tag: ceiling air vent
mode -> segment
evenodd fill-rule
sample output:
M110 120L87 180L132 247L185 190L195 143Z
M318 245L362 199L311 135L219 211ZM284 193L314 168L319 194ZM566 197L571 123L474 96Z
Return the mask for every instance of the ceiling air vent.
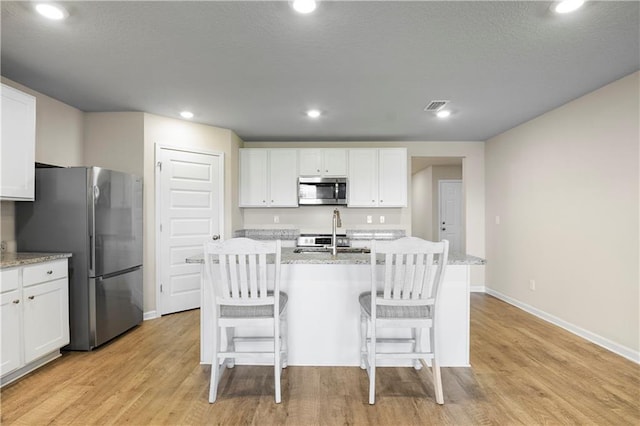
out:
M449 101L447 100L434 100L429 103L424 109L424 111L433 111L433 112L437 111L445 106Z

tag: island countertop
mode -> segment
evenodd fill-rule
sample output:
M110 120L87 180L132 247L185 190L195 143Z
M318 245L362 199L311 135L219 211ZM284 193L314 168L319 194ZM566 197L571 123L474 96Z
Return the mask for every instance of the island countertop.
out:
M73 255L70 253L46 253L24 252L5 252L0 255L0 269L38 263L46 262L59 259L68 258Z
M370 254L366 253L339 253L335 258L329 252L309 253L294 253L295 248L287 247L282 247L281 263L284 264L370 264ZM450 253L448 260L448 265L481 265L485 264L485 260L475 256ZM201 254L188 257L185 259L186 263L204 263L204 256Z

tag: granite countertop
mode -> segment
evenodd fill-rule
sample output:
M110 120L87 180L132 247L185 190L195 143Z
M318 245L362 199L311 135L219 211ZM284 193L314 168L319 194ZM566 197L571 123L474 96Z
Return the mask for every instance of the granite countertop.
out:
M281 264L370 264L370 254L358 253L339 253L334 259L330 253L294 253L294 248L288 248L282 247ZM448 264L453 265L480 265L485 264L485 260L476 256L464 255L450 253ZM204 263L203 255L195 255L185 259L186 263Z
M278 239L283 240L295 240L299 237L300 233L298 229L243 229L234 231L234 237L244 237L253 239L258 240L274 240Z
M71 257L72 253L39 253L17 252L5 252L0 254L0 269L44 262Z

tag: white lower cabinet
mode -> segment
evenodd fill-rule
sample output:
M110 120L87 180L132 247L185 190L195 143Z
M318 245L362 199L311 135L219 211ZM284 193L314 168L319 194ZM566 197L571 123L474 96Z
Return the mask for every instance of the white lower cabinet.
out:
M3 377L7 373L17 369L21 366L22 356L22 342L20 330L22 329L21 325L22 313L21 295L19 290L15 290L0 294L0 310L2 329L0 346L1 352L0 373Z
M5 269L1 271L2 286L0 296L0 306L2 341L0 365L1 385L6 384L61 355L59 349L69 343L69 313L67 259L61 259L37 264Z
M69 344L69 338L68 282L65 278L28 287L23 290L24 304L23 310L24 314L24 332L25 364Z

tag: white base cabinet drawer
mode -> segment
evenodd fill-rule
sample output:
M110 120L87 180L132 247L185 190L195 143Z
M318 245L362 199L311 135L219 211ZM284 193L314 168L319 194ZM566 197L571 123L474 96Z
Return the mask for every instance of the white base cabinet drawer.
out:
M64 260L60 260L29 266L25 266L23 269L23 287L27 287L36 284L67 277L67 259Z
M0 293L2 293L13 290L17 289L19 285L19 268L12 268L8 269L0 270Z

